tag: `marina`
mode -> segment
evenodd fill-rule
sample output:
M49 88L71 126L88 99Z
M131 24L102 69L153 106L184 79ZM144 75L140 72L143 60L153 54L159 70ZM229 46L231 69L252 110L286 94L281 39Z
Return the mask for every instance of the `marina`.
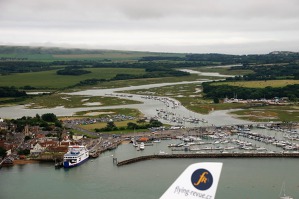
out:
M246 157L240 158L222 157L212 158L200 157L190 151L182 153L181 156L191 154L194 158L154 158L147 161L140 161L133 164L121 166L117 166L113 161L116 157L119 162L142 156L158 155L162 150L172 156L171 147L167 146L175 141L173 140L162 140L152 146L148 146L143 150L138 151L129 143L120 144L117 149L103 152L98 158L90 160L80 166L69 169L54 169L52 163L39 163L23 165L16 165L12 167L3 167L0 172L1 179L6 179L0 181L0 194L1 198L14 198L37 199L42 197L45 199L50 199L54 197L61 197L62 192L61 187L64 189L63 193L68 192L63 198L79 199L83 197L94 199L102 198L107 199L123 198L124 197L131 198L158 199L177 177L188 165L198 162L223 162L223 171L221 175L216 198L220 198L240 199L240 196L247 198L279 198L282 181L286 180L286 193L294 198L299 198L298 165L299 159L282 157L276 158L263 158L259 157L251 158ZM39 182L39 188L33 194L28 193L28 189L32 189ZM18 191L13 191L14 187L18 187Z
M259 158L276 157L284 158L285 157L298 157L299 151L299 135L297 130L284 128L279 124L266 124L267 128L260 128L261 123L257 125L225 126L214 127L216 126L187 129L173 129L168 130L162 129L147 133L134 133L121 136L104 136L97 139L91 139L84 141L87 148L85 152L90 154L85 157L93 158L97 158L106 151L116 150L120 144L132 143L131 146L137 151L148 151L149 148L159 147L158 151L150 155L168 155L169 158L185 158L182 154L192 155L188 157L223 158L229 157L236 158L244 157L248 158L253 157ZM39 158L32 160L43 161L53 161L58 169L61 166L72 167L72 164L79 164L81 157L76 158L80 151L79 150L74 155L70 149L74 146L69 146L69 151L63 159L63 154L51 154L49 153L40 155ZM168 147L161 148L166 142Z
M226 125L186 128L161 128L151 129L151 132L134 132L120 136L104 134L99 138L87 140L82 143L88 148L90 157L81 165L70 169L64 168L54 169L54 162L42 161L24 165L16 164L11 167L3 167L0 171L1 178L0 183L0 198L9 198L38 199L42 197L48 199L55 197L61 197L61 186L69 194L63 198L80 199L84 197L93 199L138 198L150 199L159 198L175 179L188 165L198 162L222 162L224 166L216 198L240 199L240 195L246 198L280 198L279 191L283 180L287 181L286 193L294 198L299 198L298 168L299 158L298 124L286 125L279 123L260 123L258 124ZM32 194L28 194L28 189L33 189L39 183L39 189ZM14 187L18 187L18 192L13 191Z

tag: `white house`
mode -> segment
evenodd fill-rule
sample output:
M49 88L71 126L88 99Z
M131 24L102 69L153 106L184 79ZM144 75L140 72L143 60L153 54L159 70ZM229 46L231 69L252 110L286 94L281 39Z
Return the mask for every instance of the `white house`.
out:
M81 139L83 139L83 135L73 135L73 140L77 141Z
M46 147L44 144L36 143L33 148L33 149L30 150L30 154L33 155L38 155L44 151L45 151Z

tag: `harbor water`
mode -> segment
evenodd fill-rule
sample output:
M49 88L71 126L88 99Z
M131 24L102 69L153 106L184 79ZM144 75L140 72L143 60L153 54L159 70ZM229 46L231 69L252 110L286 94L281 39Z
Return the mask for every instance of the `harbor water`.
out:
M178 140L162 140L162 143L155 143L151 146L146 146L144 151L138 151L130 144L122 144L116 150L103 153L98 158L89 160L78 167L67 169L54 169L54 163L39 163L23 165L17 165L0 169L0 199L51 199L55 198L68 199L115 199L119 198L136 199L158 199L189 164L200 162L224 162L216 197L218 199L278 199L282 186L285 182L286 193L295 199L299 199L299 158L243 158L237 159L233 158L201 159L153 159L119 167L113 164L113 157L120 161L143 155L151 155L161 153L194 153L203 151L187 151L181 150L173 151L167 146L172 143L178 143ZM0 111L3 118L16 118L51 112L59 116L72 116L76 111L121 108L137 108L147 117L157 116L157 109L163 109L183 118L184 117L203 118L209 122L196 124L192 123L184 124L185 126L196 127L210 125L231 125L249 123L229 115L228 111L215 111L207 115L203 115L191 112L182 106L172 109L168 108L165 104L160 101L145 98L138 95L132 95L131 99L139 101L143 104L105 107L85 107L73 109L67 109L63 107L58 107L50 109L27 109L26 106L1 107ZM147 85L114 89L99 89L82 91L68 94L72 95L99 96L116 96L117 91L140 89L146 89L170 85L203 82L187 82ZM263 144L246 137L241 136L233 138L252 143L254 147L267 147L268 151L281 152L281 148L275 146ZM283 136L279 132L273 131L258 130L257 132L269 136L274 136L280 140ZM216 147L211 143L200 147ZM162 120L162 122L172 124L172 122ZM216 146L224 147L220 144Z
M146 146L145 150L141 151L137 151L131 144L123 144L113 151L108 151L102 154L96 159L91 159L78 167L67 169L55 169L53 163L45 163L21 165L16 165L12 167L3 167L0 171L0 199L51 199L55 198L74 199L80 199L84 198L93 199L114 199L119 198L142 199L158 199L188 165L199 162L223 162L223 168L216 197L218 199L272 199L279 198L282 183L285 182L286 186L286 193L296 198L299 198L299 174L298 169L299 159L294 158L240 159L227 158L219 159L156 159L139 162L125 166L117 167L113 162L113 158L117 158L119 161L142 155L156 154L162 151L169 153L173 153L167 145L174 142L174 140L164 140L160 143L155 143L151 146Z

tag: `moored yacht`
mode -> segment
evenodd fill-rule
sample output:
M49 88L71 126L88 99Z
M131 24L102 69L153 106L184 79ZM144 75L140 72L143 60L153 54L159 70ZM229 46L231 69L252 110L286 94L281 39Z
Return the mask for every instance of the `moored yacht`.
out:
M157 139L152 142L156 143L160 143L162 141L159 139Z
M140 150L144 150L145 149L145 145L142 141L139 146Z

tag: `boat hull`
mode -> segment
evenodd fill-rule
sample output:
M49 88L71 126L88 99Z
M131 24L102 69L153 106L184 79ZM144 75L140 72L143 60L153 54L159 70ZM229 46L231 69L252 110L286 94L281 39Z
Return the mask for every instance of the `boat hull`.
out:
M69 161L64 161L63 163L63 167L66 168L70 168L78 166L82 164L88 160L88 158L85 159L77 163L72 164L71 165Z

